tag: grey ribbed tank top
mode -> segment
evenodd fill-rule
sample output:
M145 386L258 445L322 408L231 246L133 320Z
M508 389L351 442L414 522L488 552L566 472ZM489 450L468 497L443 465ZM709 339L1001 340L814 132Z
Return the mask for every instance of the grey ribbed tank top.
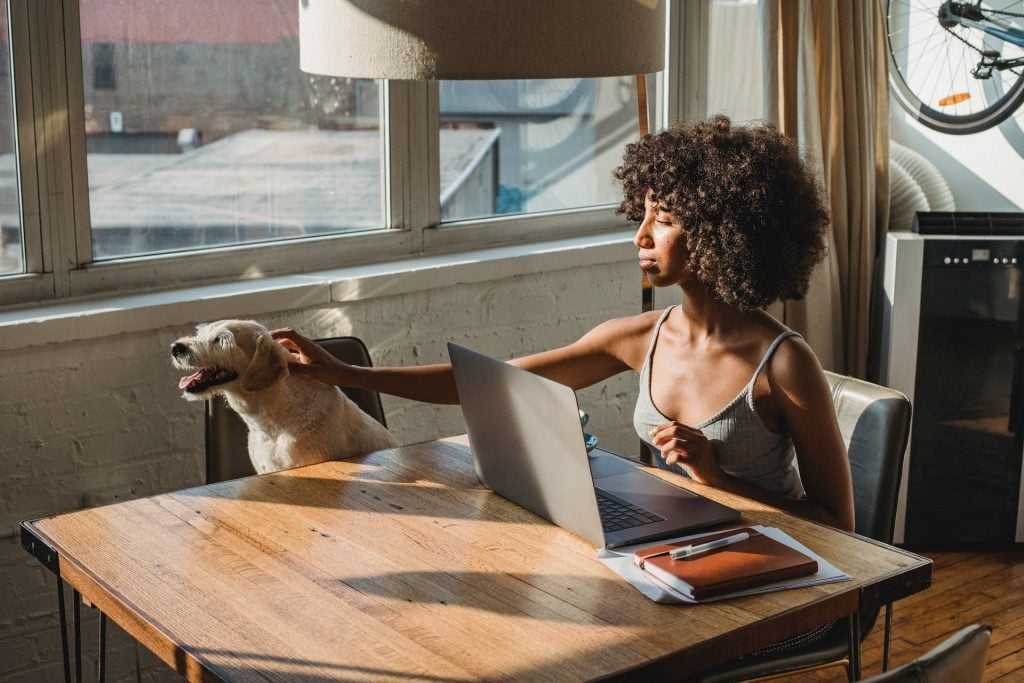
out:
M801 499L805 494L794 460L795 452L790 434L776 434L766 427L754 408L753 389L757 378L778 346L786 337L799 336L795 331L787 330L778 336L769 347L749 382L731 402L709 419L692 426L701 430L709 440L716 460L723 470L729 474L758 485L770 492ZM685 467L679 464L668 466L660 456L660 451L651 444L649 434L652 429L671 420L656 408L651 397L651 366L661 327L674 307L670 307L664 311L656 326L646 358L641 371L639 393L634 413L634 427L638 435L652 452L654 461L660 468L690 476Z

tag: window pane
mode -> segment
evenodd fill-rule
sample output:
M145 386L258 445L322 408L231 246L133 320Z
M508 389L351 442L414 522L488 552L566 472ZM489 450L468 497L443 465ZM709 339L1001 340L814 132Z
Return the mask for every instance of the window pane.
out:
M134 255L382 228L385 224L382 196L382 146L379 111L379 82L308 75L298 69L298 2L288 0L80 0L90 204L94 259L101 260Z
M15 151L16 142L13 111L13 83L11 75L7 5L6 0L0 0L0 86L0 276L25 272L25 263L21 219L18 169Z
M639 136L634 76L606 78L538 80L442 81L440 87L441 218L446 221L505 214L527 213L584 207L619 202L619 192L610 173L621 161L624 145Z
M712 0L709 15L708 104L707 115L725 114L737 122L764 119L760 18L757 0Z

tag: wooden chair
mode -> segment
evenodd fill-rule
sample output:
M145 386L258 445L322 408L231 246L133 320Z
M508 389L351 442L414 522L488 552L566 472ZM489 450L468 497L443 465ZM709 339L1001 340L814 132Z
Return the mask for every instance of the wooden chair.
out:
M211 483L253 475L255 471L248 456L247 441L247 427L239 416L229 408L221 398L206 401L205 431L206 435L206 471L207 483ZM366 345L357 337L337 337L316 341L337 358L349 364L370 367L372 363ZM370 416L386 426L384 414L378 393L371 390L343 388L344 393Z
M847 446L853 481L856 533L886 543L892 543L895 524L897 497L904 455L909 435L911 408L909 399L900 392L850 377L826 372L841 433ZM812 643L775 652L746 657L726 664L702 675L699 679L705 683L775 678L781 674L843 666L851 681L859 677L859 662L849 662L849 635L859 628L861 641L868 636L878 616L878 609L836 621L827 635ZM886 605L883 666L887 669L891 605Z
M991 635L991 626L975 624L961 629L929 652L904 665L865 680L864 683L980 683L983 677Z

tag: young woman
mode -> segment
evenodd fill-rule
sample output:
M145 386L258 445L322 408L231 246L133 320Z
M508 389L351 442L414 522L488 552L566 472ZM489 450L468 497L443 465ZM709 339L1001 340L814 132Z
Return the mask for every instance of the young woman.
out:
M845 530L854 528L851 474L827 382L818 360L803 339L761 310L776 300L803 296L813 267L825 255L824 232L829 221L817 183L793 143L768 124L734 128L724 115L708 121L681 124L627 146L623 165L614 171L625 192L619 212L640 223L634 239L641 267L655 287L679 287L682 303L668 309L607 321L568 346L513 360L514 364L579 390L628 369L640 374L640 390L633 421L638 433L656 455L658 465L712 485ZM291 370L330 384L366 388L411 399L439 403L458 403L450 365L398 368L364 368L345 365L299 333L284 328L273 335L294 354Z

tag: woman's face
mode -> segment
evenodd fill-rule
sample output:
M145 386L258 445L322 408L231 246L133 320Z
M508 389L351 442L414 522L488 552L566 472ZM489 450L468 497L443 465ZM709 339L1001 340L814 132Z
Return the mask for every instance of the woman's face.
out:
M652 199L653 193L648 191L645 201L645 214L634 238L634 243L639 251L640 268L647 274L652 284L657 287L662 287L680 284L688 277L685 266L690 257L686 245L686 236L681 222L665 209Z

